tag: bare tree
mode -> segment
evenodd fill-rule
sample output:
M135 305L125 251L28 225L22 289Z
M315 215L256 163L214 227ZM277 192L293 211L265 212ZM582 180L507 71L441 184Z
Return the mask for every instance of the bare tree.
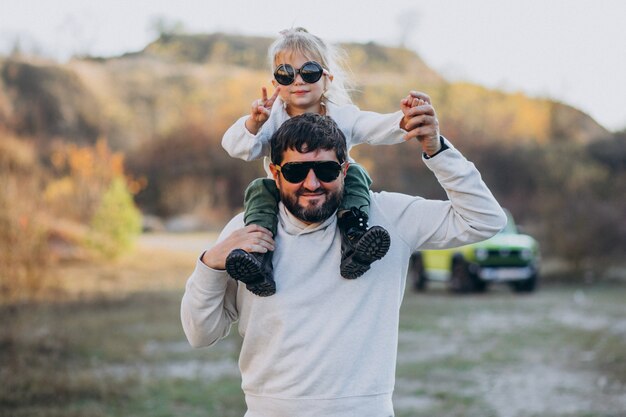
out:
M168 18L164 16L154 16L151 20L148 27L149 31L153 33L158 37L166 37L174 35L183 33L185 30L184 23L179 20L175 20Z
M396 18L396 22L398 23L398 46L403 48L406 47L408 41L417 28L420 17L420 13L415 9L406 9L400 12L399 12Z

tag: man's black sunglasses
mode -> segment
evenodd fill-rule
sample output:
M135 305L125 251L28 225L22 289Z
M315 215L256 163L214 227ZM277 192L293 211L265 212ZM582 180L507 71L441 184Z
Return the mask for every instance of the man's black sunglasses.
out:
M297 74L300 74L302 80L307 83L312 84L318 81L324 73L323 67L318 63L314 61L308 61L302 65L302 67L298 69L294 69L294 67L289 64L282 64L277 67L274 73L274 78L279 84L287 86L291 84L295 81Z
M283 166L275 165L277 171L281 173L285 179L287 181L291 183L299 183L305 180L310 170L313 169L316 177L323 182L331 182L337 179L345 163L341 164L334 161L308 161L306 162L295 162L285 163Z

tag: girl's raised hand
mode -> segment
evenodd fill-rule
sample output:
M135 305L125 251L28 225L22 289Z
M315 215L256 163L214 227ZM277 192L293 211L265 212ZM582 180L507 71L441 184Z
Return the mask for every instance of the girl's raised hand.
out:
M400 123L400 128L407 130L407 126L413 116L411 109L415 107L421 106L426 104L430 104L429 98L416 96L412 95L414 92L406 97L402 99L400 103L402 112L403 112L404 116ZM404 139L407 140L407 138Z
M421 143L424 153L431 156L437 153L441 148L441 141L439 135L439 125L435 110L431 103L430 97L422 92L411 91L409 95L401 100L401 109L404 115L400 123L400 127L408 132L404 136L404 140L415 138Z
M251 133L256 135L263 125L269 118L272 106L280 91L280 86L278 86L272 96L268 99L267 89L262 86L262 98L256 100L252 103L250 116L246 121L246 127Z
M401 100L401 109L405 117L403 123L407 122L411 115L409 114L411 108L427 104L432 105L431 101L429 96L423 93L415 91L411 91L406 97Z

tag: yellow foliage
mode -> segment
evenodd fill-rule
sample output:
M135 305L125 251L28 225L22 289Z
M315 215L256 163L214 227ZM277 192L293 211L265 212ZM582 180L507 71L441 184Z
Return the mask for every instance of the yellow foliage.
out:
M35 149L31 144L0 131L0 249L0 302L22 300L34 297L44 284L45 273L50 256L46 246L47 230L40 224L38 215L41 211L39 169L36 164Z
M0 129L0 172L18 171L23 172L29 172L36 163L36 158L34 150L32 146L24 141L17 138L12 134Z
M91 232L87 244L108 258L115 258L132 248L135 238L141 231L141 214L134 204L124 177L116 176L103 194L99 205L90 222Z
M550 103L546 100L540 100L531 98L521 93L510 94L467 83L454 83L440 85L431 95L439 116L445 122L459 127L461 136L480 138L505 140L511 143L532 142L544 144L549 141L552 133Z
M54 202L67 200L69 198L73 195L75 187L74 182L71 177L64 177L53 181L47 186L44 192L44 200L45 202L54 204Z
M127 178L127 183L128 191L129 191L131 195L136 195L141 191L147 187L148 183L147 178L144 176L137 179L131 178Z
M262 91L262 87L266 87L269 95L273 94L274 89L271 84L269 71L256 71L239 68L229 68L230 71L224 71L218 78L212 87L212 96L217 98L218 102L215 103L212 114L206 115L215 131L221 134L240 117L250 113L251 104L254 100L261 97Z
M53 213L81 222L89 221L100 201L102 195L110 185L114 178L125 176L123 167L124 159L121 153L111 151L105 139L101 138L94 146L87 146L79 147L73 144L62 145L53 152L51 156L52 165L55 171L55 178L49 181L44 191L44 199ZM136 183L133 189L139 190L146 184Z

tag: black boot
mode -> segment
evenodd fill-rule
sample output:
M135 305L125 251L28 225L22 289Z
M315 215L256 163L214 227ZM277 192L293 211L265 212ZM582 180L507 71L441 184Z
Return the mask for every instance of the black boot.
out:
M342 257L340 271L343 277L349 279L354 279L359 277L370 269L371 264L385 256L390 246L390 237L388 232L382 227L378 226L374 226L368 229L367 222L368 218L367 214L354 207L338 218L338 226L340 230L342 238Z
M227 257L225 262L227 271L231 277L246 284L246 288L251 292L259 296L270 296L276 293L276 286L273 277L273 267L272 263L273 251L269 251L265 253L249 253L241 249L234 249Z

